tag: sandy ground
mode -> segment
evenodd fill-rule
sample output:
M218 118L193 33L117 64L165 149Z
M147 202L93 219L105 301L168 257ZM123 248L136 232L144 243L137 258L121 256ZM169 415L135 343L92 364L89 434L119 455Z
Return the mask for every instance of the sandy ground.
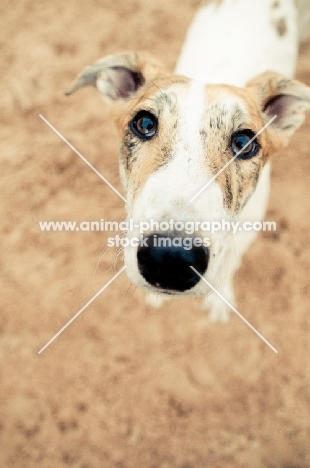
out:
M62 93L82 66L106 54L127 49L146 49L161 59L168 68L173 69L187 27L198 5L199 0L159 0L155 2L118 0L60 1L2 0L0 40L1 50L0 130L1 150L1 223L0 410L0 468L49 467L103 468L310 468L310 361L309 357L310 179L310 120L296 135L289 149L274 159L272 190L268 218L276 220L280 226L276 235L266 234L258 237L236 278L238 309L280 350L277 356L235 315L228 325L211 325L195 299L175 300L158 311L145 305L143 292L131 285L124 273L60 336L39 356L38 351L123 265L112 248L102 256L107 234L94 232L40 233L38 220L73 220L124 219L123 202L55 135L39 117L40 112L121 191L118 172L116 135L104 106L94 90L86 89L68 99ZM310 45L309 41L302 46L298 70L298 78L310 85Z

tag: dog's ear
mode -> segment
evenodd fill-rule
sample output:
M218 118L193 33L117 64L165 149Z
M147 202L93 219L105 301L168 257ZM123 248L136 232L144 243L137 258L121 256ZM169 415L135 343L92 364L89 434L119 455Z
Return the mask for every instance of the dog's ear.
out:
M103 97L108 101L125 100L133 95L146 83L152 80L158 75L164 72L164 70L160 63L150 55L145 53L131 53L126 53L111 55L97 61L83 70L77 77L65 94L68 95L85 86L92 86L97 87Z
M310 111L310 88L298 81L289 79L278 73L267 71L253 78L246 86L254 91L254 96L266 120L270 120L273 116L277 116L271 125L282 139L283 146L287 145L290 138L303 122L305 118L305 114Z

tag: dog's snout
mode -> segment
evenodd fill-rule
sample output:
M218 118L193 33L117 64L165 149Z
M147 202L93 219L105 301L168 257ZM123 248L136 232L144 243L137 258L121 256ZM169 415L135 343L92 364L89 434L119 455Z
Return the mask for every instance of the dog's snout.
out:
M160 234L152 234L147 236L146 245L140 245L137 252L138 267L141 274L147 282L153 286L163 289L182 292L193 288L200 280L199 276L189 267L193 266L203 276L208 266L209 256L209 252L208 248L202 245L198 246L194 245L187 247L174 243L175 237L167 236Z

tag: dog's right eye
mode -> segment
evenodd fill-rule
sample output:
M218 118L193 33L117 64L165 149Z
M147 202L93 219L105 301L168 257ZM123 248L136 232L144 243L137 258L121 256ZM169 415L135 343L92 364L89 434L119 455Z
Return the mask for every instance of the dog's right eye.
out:
M156 116L151 113L147 111L141 110L136 115L131 121L129 125L132 132L138 137L143 140L148 140L152 138L156 133L158 125L158 121Z

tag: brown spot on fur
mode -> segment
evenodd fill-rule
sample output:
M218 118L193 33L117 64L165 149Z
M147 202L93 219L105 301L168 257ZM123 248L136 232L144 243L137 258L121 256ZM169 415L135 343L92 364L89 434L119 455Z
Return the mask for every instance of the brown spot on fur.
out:
M280 2L277 0L275 0L272 5L272 8L276 9L277 8L280 6Z
M285 18L281 18L275 22L276 29L279 36L282 37L287 33L287 24Z

